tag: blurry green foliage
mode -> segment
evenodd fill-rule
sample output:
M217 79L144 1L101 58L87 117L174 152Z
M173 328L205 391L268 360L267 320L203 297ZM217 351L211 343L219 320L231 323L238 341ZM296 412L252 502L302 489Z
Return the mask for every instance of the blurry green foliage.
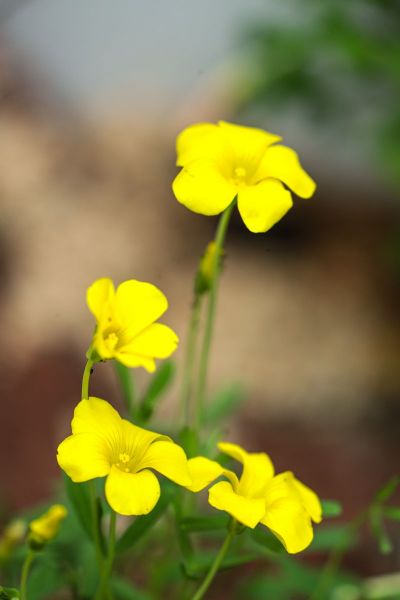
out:
M308 116L324 126L334 129L341 135L359 138L360 146L368 149L379 161L385 171L400 185L400 2L396 0L303 0L286 1L291 17L283 22L260 21L246 30L244 44L250 51L248 65L254 79L242 97L240 109L257 108L263 110L280 109L287 110L289 104L300 105Z

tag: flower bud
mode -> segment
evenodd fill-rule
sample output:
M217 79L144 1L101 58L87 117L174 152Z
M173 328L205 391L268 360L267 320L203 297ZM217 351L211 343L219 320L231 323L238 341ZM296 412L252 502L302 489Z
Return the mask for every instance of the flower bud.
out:
M53 539L58 533L61 523L67 515L67 510L62 504L56 504L51 506L49 510L41 516L34 520L29 525L29 533L28 542L31 548L37 550L41 549L44 545Z
M211 288L216 271L219 268L222 252L218 250L215 241L211 241L207 246L205 251L199 263L195 284L195 292L200 295L208 292Z

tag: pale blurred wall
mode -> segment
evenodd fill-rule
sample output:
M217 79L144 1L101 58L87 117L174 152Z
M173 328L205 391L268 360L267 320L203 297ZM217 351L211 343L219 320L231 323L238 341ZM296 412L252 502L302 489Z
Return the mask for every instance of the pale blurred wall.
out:
M22 2L14 1L14 6L6 12L10 15L3 21L3 31L9 43L41 73L59 94L60 98L70 103L76 110L89 113L113 109L117 101L134 109L145 104L158 112L164 113L216 69L231 59L237 39L236 35L244 24L262 14L271 13L271 18L282 12L272 0L204 0L197 2L190 0L119 0L115 3L108 0L33 0Z

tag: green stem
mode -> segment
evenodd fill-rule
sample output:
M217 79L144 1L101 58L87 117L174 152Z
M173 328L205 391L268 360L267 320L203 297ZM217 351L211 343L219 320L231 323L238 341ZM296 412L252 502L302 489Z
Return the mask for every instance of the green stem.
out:
M100 572L102 570L103 562L103 552L101 540L100 536L98 514L97 499L96 484L95 480L90 480L88 483L89 491L92 525L92 529L93 539L95 547L96 557L99 570Z
M185 425L189 427L192 417L190 407L190 401L194 379L193 375L194 371L196 352L196 344L198 335L202 301L202 295L197 292L195 292L190 321L188 335L185 357L184 357L182 386L181 399L181 409Z
M89 385L90 375L91 375L94 362L91 358L88 358L85 367L83 374L82 380L82 384L81 399L88 399L89 397Z
M209 294L206 317L204 333L200 357L197 391L195 398L195 426L198 431L200 426L204 408L208 371L209 357L212 339L216 311L218 291L218 284L221 267L221 256L229 223L233 209L236 203L236 198L223 213L220 218L215 237L215 251L213 269L213 277L211 287Z
M29 550L27 555L23 564L21 575L20 586L20 600L27 600L27 582L30 570L31 565L36 554L33 550Z
M102 571L103 559L103 554L100 537L98 517L97 500L96 485L95 480L90 480L88 483L91 509L92 531L98 568L100 573ZM89 384L94 362L91 358L88 358L85 367L82 379L82 388L81 399L89 399Z
M107 556L102 572L100 583L94 600L103 600L107 597L110 576L111 574L115 556L116 530L116 513L113 511L111 511L110 518L109 538L108 547L108 552Z
M235 534L235 520L231 526L229 531L210 569L201 585L193 596L191 600L201 600L204 596L212 582L219 569L228 549L233 538Z

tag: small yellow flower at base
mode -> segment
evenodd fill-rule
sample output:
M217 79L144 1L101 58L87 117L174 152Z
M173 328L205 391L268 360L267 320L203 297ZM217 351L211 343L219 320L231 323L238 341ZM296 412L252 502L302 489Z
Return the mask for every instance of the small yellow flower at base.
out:
M92 348L102 360L115 359L129 367L143 367L150 372L155 371L155 359L164 359L170 356L176 349L178 342L178 338L172 329L162 324L154 322L168 309L168 301L162 292L155 286L149 283L132 280L125 281L115 290L112 280L108 278L102 278L95 281L87 290L87 302L89 309L95 317L97 325L92 344Z
M217 482L209 489L209 504L215 508L227 512L238 521L249 528L254 528L260 523L268 527L277 538L282 542L288 553L297 553L308 547L313 538L312 522L319 523L322 518L322 509L317 494L294 477L293 473L287 472L275 475L273 464L266 453L249 453L237 445L229 443L221 443L217 446L224 453L242 463L243 469L240 479L231 471L223 468L216 462L203 457L196 457L188 461L192 481L192 485L187 487L190 491L198 492L223 475L228 481Z
M157 471L179 485L184 486L191 485L186 456L183 450L168 437L139 427L120 417L117 411L107 401L94 397L81 401L76 407L71 425L72 435L68 437L59 445L57 457L58 464L74 482L82 482L101 477L106 477L105 492L108 503L114 511L122 515L141 515L149 513L155 507L160 495L160 485L152 470Z
M311 198L317 185L301 166L296 152L288 147L277 144L281 137L256 128L240 126L221 121L217 124L201 123L186 127L177 138L177 163L182 169L173 182L173 191L178 201L194 212L206 215L215 215L224 211L237 195L239 212L247 228L254 233L265 232L281 219L293 205L291 194L288 188L301 198Z
M53 539L57 534L62 522L68 514L66 507L60 504L55 504L44 514L29 523L29 541L35 545L44 545Z

